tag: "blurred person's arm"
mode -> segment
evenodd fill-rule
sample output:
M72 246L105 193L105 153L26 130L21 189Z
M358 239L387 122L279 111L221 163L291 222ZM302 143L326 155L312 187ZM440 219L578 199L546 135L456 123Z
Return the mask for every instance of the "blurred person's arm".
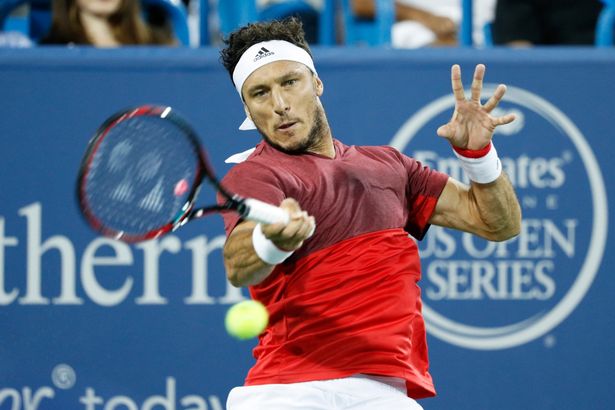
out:
M422 24L428 28L436 34L438 44L452 44L456 42L457 25L450 18L436 15L422 9L405 4L397 2L395 3L396 21L412 20ZM359 17L368 18L373 18L375 14L375 0L353 0L352 4L354 13Z

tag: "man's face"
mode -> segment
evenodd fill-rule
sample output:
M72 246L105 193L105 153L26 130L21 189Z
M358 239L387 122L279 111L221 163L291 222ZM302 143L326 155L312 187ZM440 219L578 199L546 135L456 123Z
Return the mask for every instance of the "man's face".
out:
M246 110L261 133L269 143L284 151L294 153L303 152L308 150L315 151L323 136L324 113L318 97L322 95L323 87L322 82L303 64L291 61L278 61L266 65L253 72L244 83L242 90Z

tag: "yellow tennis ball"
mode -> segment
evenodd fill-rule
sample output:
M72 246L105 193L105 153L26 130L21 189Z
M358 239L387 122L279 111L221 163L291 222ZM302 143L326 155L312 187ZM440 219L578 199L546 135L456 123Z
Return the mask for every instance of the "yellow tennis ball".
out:
M269 317L267 310L263 304L257 301L251 300L245 300L234 305L227 311L225 319L225 326L227 331L230 335L242 340L253 338L259 335L266 327L268 323Z

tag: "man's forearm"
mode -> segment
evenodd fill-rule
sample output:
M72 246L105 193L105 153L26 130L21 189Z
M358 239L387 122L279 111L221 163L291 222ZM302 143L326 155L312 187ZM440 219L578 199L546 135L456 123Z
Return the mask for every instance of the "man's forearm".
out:
M236 226L230 234L224 247L224 261L228 279L235 287L246 286L260 283L272 273L274 266L281 263L291 256L294 251L302 246L303 242L311 236L315 229L315 218L302 210L296 200L292 198L286 198L281 202L280 207L290 214L288 223L257 224L251 221L245 221Z
M252 235L253 225L249 226L241 227L236 228L224 247L224 262L228 278L232 285L238 287L247 286L257 284L264 280L273 270L274 266L268 264L261 260L255 251L252 241Z
M512 238L519 233L521 224L521 213L520 206L513 187L509 179L503 171L502 174L493 182L486 184L471 183L469 192L471 203L473 203L478 216L487 228L488 234L490 240L500 241Z

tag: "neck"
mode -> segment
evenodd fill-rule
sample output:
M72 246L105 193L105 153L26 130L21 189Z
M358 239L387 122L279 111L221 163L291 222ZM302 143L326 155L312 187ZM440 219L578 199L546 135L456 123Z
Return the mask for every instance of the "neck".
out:
M316 142L308 147L306 151L321 155L330 158L335 158L335 150L333 140L333 138L329 124L323 108L318 100L318 108L316 109L315 122L315 127L313 127L312 131L320 135L312 140Z
M318 143L311 147L307 149L307 151L313 153L321 155L333 159L335 156L335 149L332 136L331 131L327 123L326 125L324 135L320 138Z
M112 27L107 17L95 15L87 12L81 12L80 16L85 32L88 38L94 46L103 47L115 47L120 45L113 32Z

